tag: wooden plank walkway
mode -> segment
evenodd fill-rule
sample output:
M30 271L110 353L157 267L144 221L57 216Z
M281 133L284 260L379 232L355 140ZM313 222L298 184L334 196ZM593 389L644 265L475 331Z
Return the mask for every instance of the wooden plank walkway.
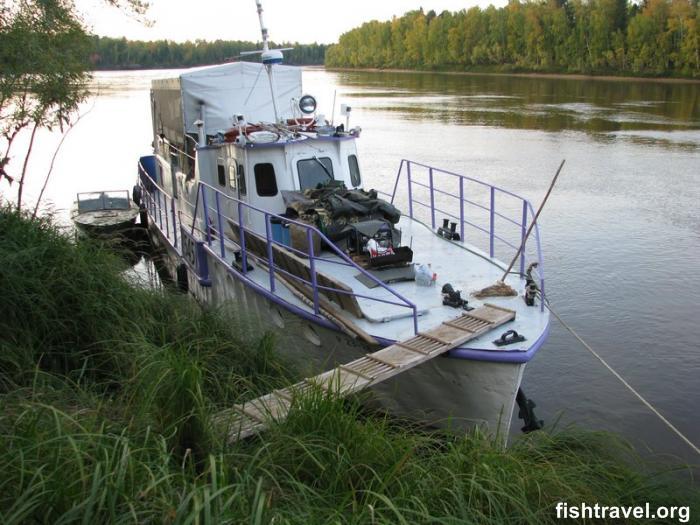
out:
M432 359L514 319L514 311L486 303L480 308L467 312L426 332L421 332L407 339L313 377L305 379L287 388L274 391L266 395L239 405L218 415L217 421L228 428L230 443L253 435L265 429L271 420L281 421L285 419L296 395L318 388L344 396L360 391Z

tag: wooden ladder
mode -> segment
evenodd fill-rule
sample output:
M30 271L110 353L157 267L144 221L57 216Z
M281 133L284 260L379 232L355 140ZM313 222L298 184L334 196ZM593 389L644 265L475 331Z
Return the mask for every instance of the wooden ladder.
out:
M277 390L256 399L235 406L218 415L217 421L225 425L229 432L229 443L251 436L265 429L271 420L282 421L287 417L295 397L318 387L341 396L346 396L374 385L425 362L514 319L515 311L490 304L485 304L479 308L461 315L425 332L420 332L412 337L310 378L305 379L289 387Z

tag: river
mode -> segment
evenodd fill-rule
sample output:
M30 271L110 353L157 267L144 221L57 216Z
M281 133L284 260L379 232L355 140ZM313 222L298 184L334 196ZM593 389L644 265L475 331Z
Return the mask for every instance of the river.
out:
M700 420L694 410L700 403L700 329L697 318L700 290L700 205L700 84L491 76L467 76L428 73L338 72L310 69L304 71L305 91L315 94L330 117L332 100L353 106L352 123L363 127L360 149L365 184L390 192L400 158L409 158L483 179L527 197L538 205L561 159L566 159L565 169L540 219L548 293L553 308L604 358L695 443L700 443ZM83 107L83 118L68 135L58 157L45 195L64 221L77 191L130 188L134 182L137 157L150 151L149 89L150 79L170 74L164 71L98 72L93 80L96 93ZM523 387L537 404L537 415L560 429L573 422L588 428L615 430L657 452L697 462L691 451L661 423L553 319L550 340L527 367ZM36 197L57 141L57 133L40 133L27 187L30 200Z

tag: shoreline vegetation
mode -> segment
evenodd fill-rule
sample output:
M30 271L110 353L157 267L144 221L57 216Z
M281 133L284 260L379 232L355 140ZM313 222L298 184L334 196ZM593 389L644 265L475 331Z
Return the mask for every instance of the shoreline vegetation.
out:
M241 312L202 309L192 300L167 288L155 289L125 280L121 260L90 241L77 241L49 217L32 218L7 206L0 206L0 284L3 314L0 320L0 522L6 525L29 523L406 523L555 524L557 502L609 505L698 506L698 492L677 478L681 467L651 464L615 435L574 429L540 431L518 437L505 450L500 442L477 432L459 435L426 430L365 409L360 396L343 400L325 392L314 392L296 401L288 419L255 438L228 446L216 415L233 404L294 381L303 373L286 364L271 334L254 333Z
M556 0L548 2L523 2L515 0L502 7L472 8L455 12L412 10L387 22L370 21L341 35L337 44L329 47L324 58L327 67L377 68L462 71L500 69L504 72L561 73L596 75L700 78L700 4L695 0L647 0L637 3L630 0Z
M121 38L90 36L90 64L94 70L119 70L183 68L217 64L240 58L242 52L259 50L262 44L248 41L226 41L222 40L208 41L199 40L195 41L177 42L166 40L147 41L129 40ZM290 65L321 65L324 61L327 45L314 43L304 44L285 42L279 44L271 42L270 47L293 48L285 53L285 62Z

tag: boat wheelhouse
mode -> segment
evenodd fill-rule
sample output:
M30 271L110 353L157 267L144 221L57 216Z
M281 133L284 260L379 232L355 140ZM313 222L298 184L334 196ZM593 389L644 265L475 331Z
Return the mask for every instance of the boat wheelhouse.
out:
M376 400L395 414L454 428L480 427L507 436L524 368L547 338L550 317L543 304L544 284L542 255L537 224L529 241L525 233L535 216L530 202L511 192L469 177L405 159L400 161L391 193L367 189L380 182L381 173L364 174L357 150L360 127L350 128L349 107L343 106L343 124L329 121L317 111L314 98L303 93L300 68L277 65L277 54L265 47L262 64L240 62L183 72L178 77L152 83L154 154L140 158L137 195L148 222L150 236L179 285L206 305L230 305L251 323L251 329L277 332L280 351L317 373L383 346L388 346L451 321L462 312L487 303L515 313L515 319L498 331L487 333L372 388ZM478 299L470 294L503 279L516 294ZM517 264L505 277L506 264L517 252Z

